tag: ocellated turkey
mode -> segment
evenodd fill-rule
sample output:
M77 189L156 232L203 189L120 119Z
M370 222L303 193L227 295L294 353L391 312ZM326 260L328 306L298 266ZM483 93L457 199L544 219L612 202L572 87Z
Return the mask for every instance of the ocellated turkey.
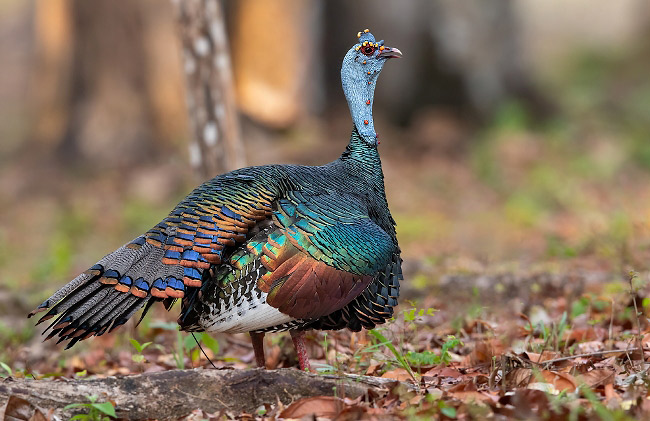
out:
M372 111L375 84L385 61L402 55L398 49L387 47L366 29L358 34L358 42L346 53L341 70L342 84L354 124L349 143L340 158L324 166L272 165L244 168L215 177L195 189L160 222L147 232L109 254L56 292L28 315L47 311L38 323L56 317L47 330L47 339L57 336L70 347L80 340L110 332L123 324L144 306L142 318L154 303L161 302L169 309L177 298L182 300L178 323L183 331L250 332L258 365L264 366L263 336L265 332L290 331L297 351L301 370L309 367L302 333L309 329L370 329L390 318L396 305L402 276L400 253L393 219L388 209Z

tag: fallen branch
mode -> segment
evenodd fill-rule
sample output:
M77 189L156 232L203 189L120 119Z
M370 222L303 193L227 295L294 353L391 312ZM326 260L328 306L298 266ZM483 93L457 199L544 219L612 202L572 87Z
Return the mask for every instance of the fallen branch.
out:
M345 378L324 377L292 369L270 370L255 369L247 370L175 370L120 377L113 377L94 379L79 379L41 380L8 378L0 383L0 402L3 408L11 396L19 397L44 410L55 409L54 414L66 420L76 411L62 411L65 406L72 403L87 403L89 394L98 396L98 402L110 401L114 403L118 418L138 419L177 419L199 408L209 413L222 411L237 414L244 412L253 413L264 404L275 404L279 401L288 404L303 397L316 396L346 396L352 398L367 395L369 389L377 389L374 385L365 384L363 378L357 378L353 381Z

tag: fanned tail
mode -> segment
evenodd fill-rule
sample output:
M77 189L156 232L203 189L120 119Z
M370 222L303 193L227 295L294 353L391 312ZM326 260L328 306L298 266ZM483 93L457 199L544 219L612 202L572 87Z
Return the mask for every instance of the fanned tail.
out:
M183 288L183 268L179 266L166 265L161 262L164 253L163 249L147 243L143 237L139 237L106 256L93 266L62 287L30 313L28 317L47 310L37 324L55 318L44 332L47 336L45 340L58 336L58 342L69 340L66 350L79 341L94 336L100 336L117 328L124 324L140 309L145 306L144 315L156 301L163 301L167 308L171 307L179 288Z

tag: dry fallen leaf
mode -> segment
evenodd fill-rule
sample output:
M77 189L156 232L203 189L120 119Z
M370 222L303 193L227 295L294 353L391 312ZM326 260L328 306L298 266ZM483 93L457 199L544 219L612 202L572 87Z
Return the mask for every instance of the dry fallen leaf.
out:
M449 367L442 367L438 366L431 369L424 373L423 376L440 377L445 377L458 378L464 375L456 369Z
M568 343L570 345L576 342L599 341L603 341L607 336L607 330L603 328L599 327L590 327L586 328L582 328L574 329L565 333L564 338Z
M517 368L508 373L506 379L509 386L513 388L528 387L530 383L549 383L558 391L566 390L572 393L577 388L577 383L574 377L567 373L545 370L538 370L534 371L530 369L522 368Z
M506 413L498 410L511 418L518 419L537 419L543 413L549 413L549 400L545 392L537 390L525 389L520 389L514 392L511 392L499 399L499 403L505 408L506 405L511 405L512 409Z
M622 402L622 398L616 391L613 383L607 383L604 387L605 402L609 405L618 406Z
M470 403L474 402L479 403L495 403L498 401L498 397L486 393L475 391L457 391L455 392L449 392L448 396L455 398L465 403Z
M526 351L526 352L521 354L522 357L527 357L531 361L535 363L542 362L555 359L562 356L560 353L551 351L544 351L540 354L541 353L535 353Z
M344 402L339 398L328 396L315 396L301 399L293 403L280 413L280 418L300 418L307 416L331 418L335 418L345 407Z
M397 368L397 369L390 370L384 373L381 377L383 378L387 378L394 379L400 381L407 381L412 379L410 375L406 370L401 368Z
M582 374L577 378L582 381L586 384L591 387L595 387L599 386L613 383L615 373L611 370L603 368L604 369L595 369Z
M376 363L371 363L373 364L370 364L366 371L366 375L369 376L374 375L379 367L380 367L380 364Z
M5 408L3 421L46 421L47 419L39 409L28 401L13 395L9 397Z
M477 343L472 351L469 355L468 360L469 364L473 366L480 364L486 363L490 363L494 356L502 354L505 350L505 346L501 342L497 340L491 340L489 341L484 341Z

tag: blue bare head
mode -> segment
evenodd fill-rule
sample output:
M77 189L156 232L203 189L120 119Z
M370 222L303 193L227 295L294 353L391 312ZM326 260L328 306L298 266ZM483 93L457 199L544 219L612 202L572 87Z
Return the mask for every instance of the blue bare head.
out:
M348 52L343 60L341 71L342 86L349 106L353 121L361 137L369 144L377 144L377 137L373 124L372 110L376 80L385 63L388 59L401 57L401 53L398 49L385 46L383 40L377 42L369 29L357 33L358 41Z

